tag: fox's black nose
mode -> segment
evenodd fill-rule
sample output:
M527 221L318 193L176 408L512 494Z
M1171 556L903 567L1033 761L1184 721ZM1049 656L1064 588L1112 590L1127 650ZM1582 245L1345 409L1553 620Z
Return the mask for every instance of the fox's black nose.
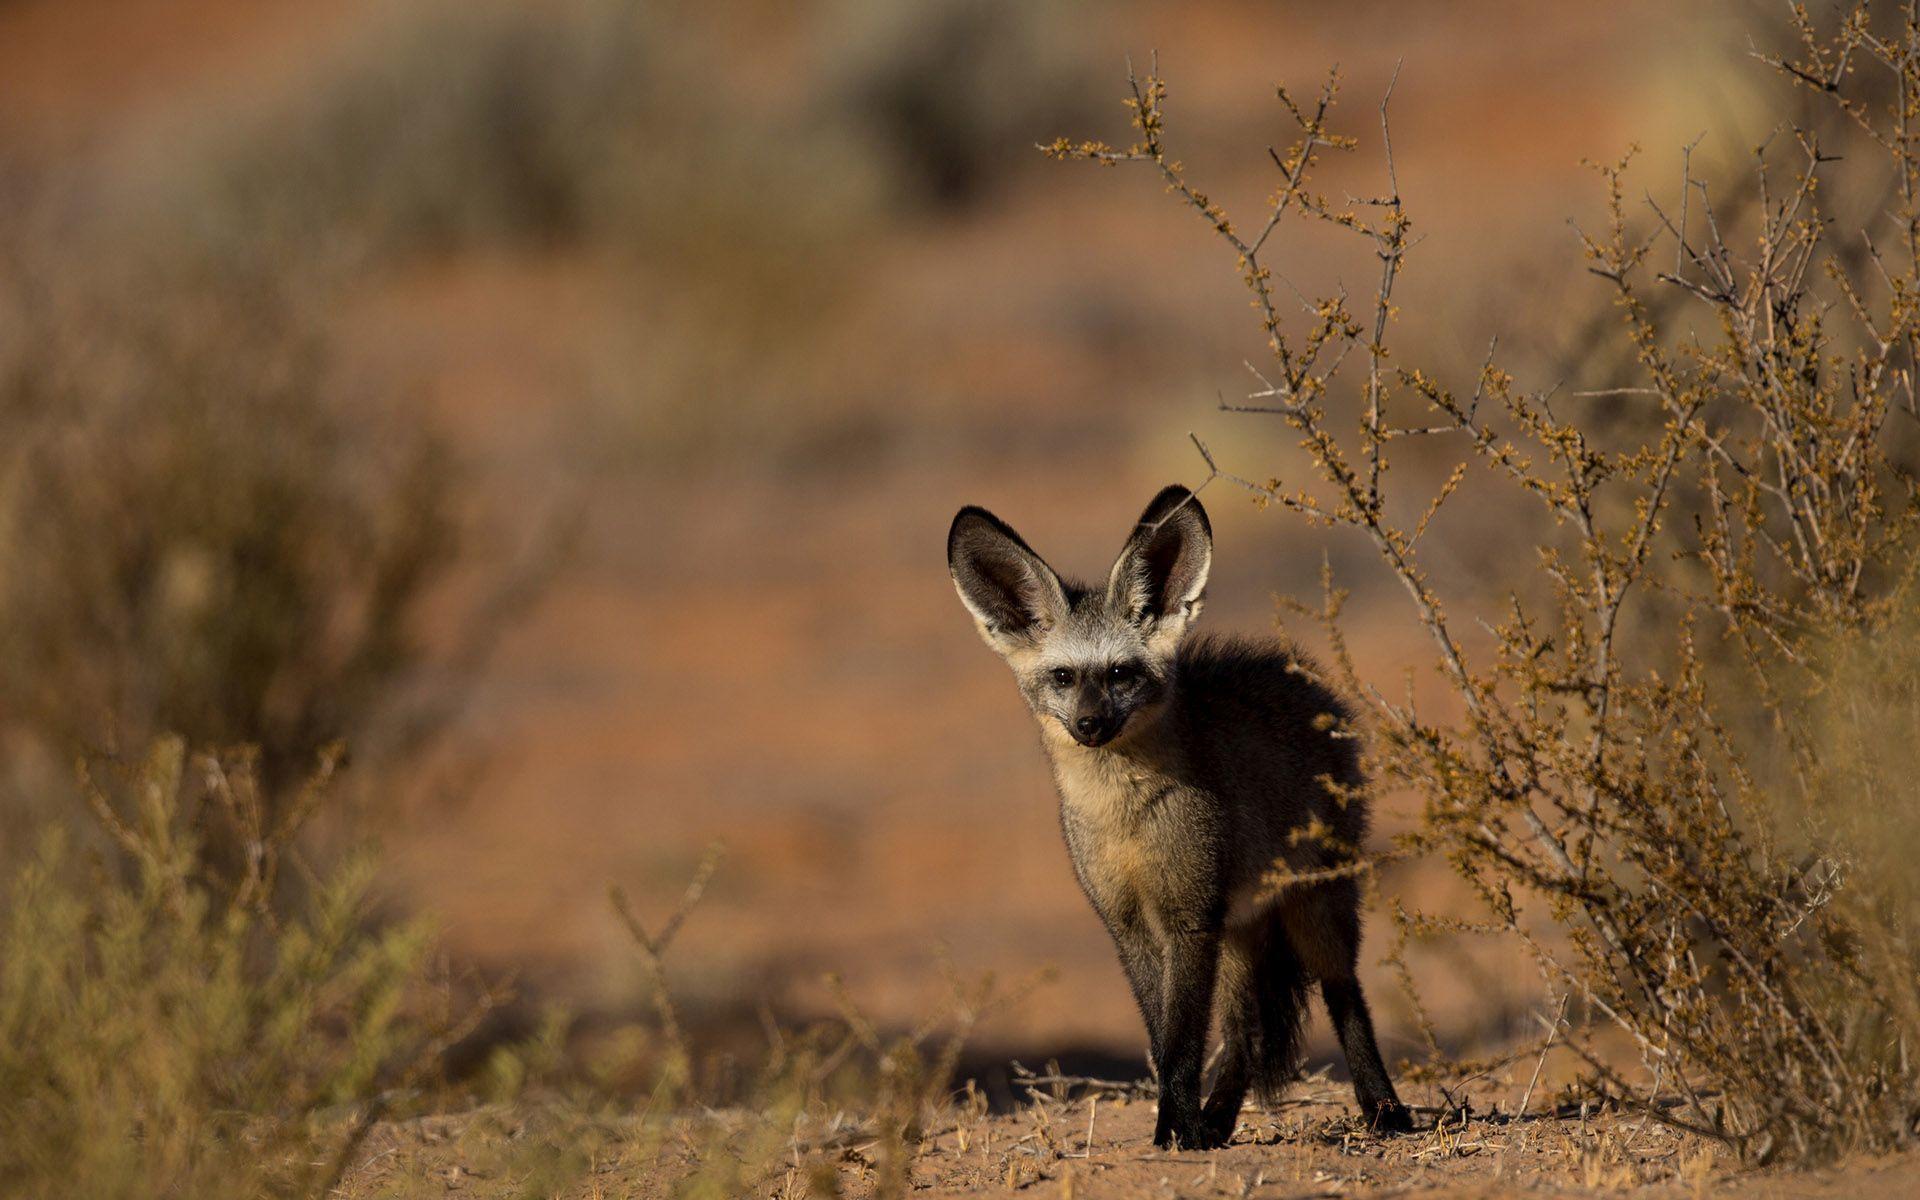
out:
M1096 716L1084 716L1077 719L1074 723L1074 727L1077 733L1084 737L1092 737L1099 731L1102 721Z

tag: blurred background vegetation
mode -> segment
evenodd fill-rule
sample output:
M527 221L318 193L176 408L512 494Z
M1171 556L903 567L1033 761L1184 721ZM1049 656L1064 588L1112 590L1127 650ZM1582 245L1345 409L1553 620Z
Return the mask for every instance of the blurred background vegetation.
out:
M784 1012L828 1009L817 976L833 965L881 1022L904 1023L926 1005L938 945L965 967L1059 967L1060 981L983 1025L984 1061L1017 1052L1133 1067L1140 1032L1103 935L1072 884L1027 715L953 602L937 547L957 504L987 503L1073 568L1103 563L1153 487L1203 474L1184 437L1199 430L1231 471L1302 474L1288 434L1216 413L1258 343L1200 228L1150 189L1049 168L1032 146L1066 132L1122 138L1124 63L1158 51L1190 164L1244 211L1274 184L1260 147L1285 136L1270 90L1346 64L1345 133L1373 136L1372 102L1404 59L1396 100L1399 179L1426 240L1402 291L1409 356L1472 377L1492 336L1527 387L1606 376L1594 330L1611 318L1564 222L1597 215L1602 194L1581 159L1611 160L1635 140L1658 178L1697 137L1696 173L1727 169L1798 99L1745 59L1758 3L1431 6L806 0L263 4L234 0L7 0L0 27L0 860L25 861L35 828L71 810L74 758L138 755L167 731L201 747L257 744L264 796L292 795L328 743L352 746L351 803L312 837L384 842L375 908L439 914L450 954L590 1014L636 1007L640 978L602 894L616 880L646 906L669 902L713 837L733 851L680 955L688 1020L732 1028L764 997ZM1364 548L1221 500L1214 624L1265 627L1275 593L1313 593L1325 557L1347 583L1360 669L1388 683L1429 657ZM1441 945L1415 957L1427 1005L1449 1047L1492 1045L1529 1026L1530 981L1506 960ZM1447 515L1440 583L1467 587L1514 544L1507 499L1465 495ZM1374 269L1325 239L1301 238L1285 274L1309 292ZM1410 1012L1379 988L1390 1057L1414 1049ZM1330 167L1327 186L1370 193L1369 160Z

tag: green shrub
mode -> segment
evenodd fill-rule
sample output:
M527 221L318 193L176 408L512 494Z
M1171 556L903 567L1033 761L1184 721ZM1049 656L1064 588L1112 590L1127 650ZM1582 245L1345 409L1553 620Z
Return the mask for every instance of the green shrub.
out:
M82 860L58 834L47 837L37 860L13 881L0 922L0 1192L21 1197L324 1196L387 1101L432 1077L441 1049L465 1026L426 989L430 934L418 922L380 928L371 923L373 862L361 857L308 881L289 901L278 876L304 869L295 838L325 797L337 754L285 805L265 805L248 759L189 754L181 740L168 738L126 774L88 772L86 791L104 834L105 857ZM224 827L247 851L242 868L228 877L206 872L197 842L207 826Z

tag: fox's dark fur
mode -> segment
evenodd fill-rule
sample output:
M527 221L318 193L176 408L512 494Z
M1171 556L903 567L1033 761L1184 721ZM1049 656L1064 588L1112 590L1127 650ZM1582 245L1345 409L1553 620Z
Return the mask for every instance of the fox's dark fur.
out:
M1192 636L1211 560L1211 530L1196 497L1173 486L1154 498L1102 588L1064 581L1007 526L981 508L962 509L949 535L949 564L957 586L988 644L1007 660L1037 717L1060 794L1063 831L1079 882L1112 935L1145 1022L1161 1093L1156 1143L1197 1149L1227 1142L1249 1086L1273 1097L1296 1072L1300 1020L1309 986L1316 981L1345 1053L1362 1110L1375 1130L1397 1133L1411 1124L1385 1070L1355 971L1360 937L1359 890L1352 876L1337 874L1366 839L1367 814L1348 712L1340 700L1309 677L1298 654L1281 641ZM1224 1044L1221 1066L1203 1105L1201 1073L1217 996ZM1274 890L1269 877L1276 871L1334 875Z

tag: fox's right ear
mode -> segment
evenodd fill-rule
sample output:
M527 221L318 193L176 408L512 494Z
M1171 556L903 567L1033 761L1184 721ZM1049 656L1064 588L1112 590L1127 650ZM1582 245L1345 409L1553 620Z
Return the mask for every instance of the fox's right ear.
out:
M950 572L958 592L988 645L1003 655L1033 641L1065 616L1068 605L1064 588L1057 574L1006 524L981 507L968 506L957 513L949 532L948 553Z
M1165 639L1169 645L1177 643L1200 613L1211 564L1213 543L1210 522L1196 495L1184 486L1172 485L1158 493L1143 513L1134 532L1114 564L1109 581L1109 604L1148 632L1150 639Z

